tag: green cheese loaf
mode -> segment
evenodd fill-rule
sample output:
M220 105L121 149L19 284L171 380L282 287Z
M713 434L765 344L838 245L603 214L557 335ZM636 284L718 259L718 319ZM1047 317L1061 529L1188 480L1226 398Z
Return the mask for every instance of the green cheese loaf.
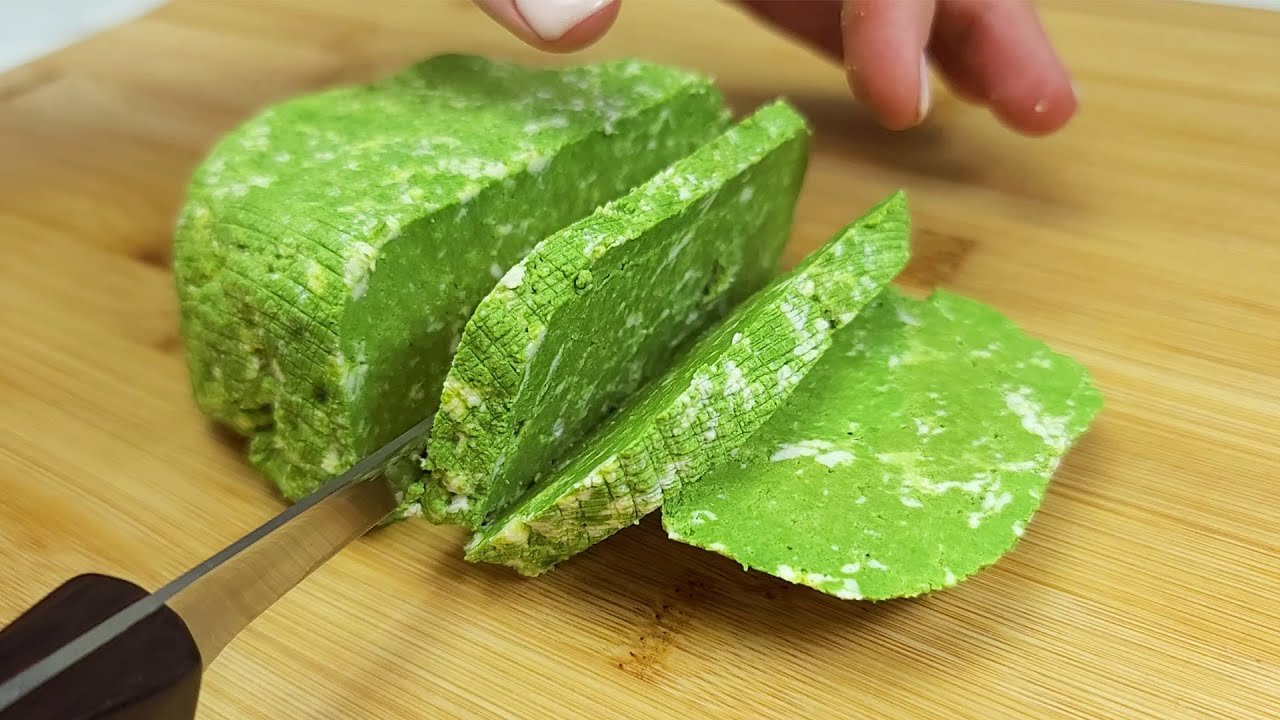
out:
M786 101L771 102L735 123L709 77L631 59L544 70L454 53L427 59L377 82L328 90L275 103L224 137L195 171L175 232L175 265L183 341L194 395L201 411L249 438L249 459L292 502L429 416L435 427L386 470L401 502L388 521L415 516L472 530L465 557L539 575L659 509L670 537L844 599L906 597L948 586L995 562L1023 534L1058 463L1101 408L1085 369L1022 333L994 310L945 292L915 302L888 286L908 260L910 226L903 192L876 205L784 275L778 268L807 167L808 128Z
M466 328L444 385L427 457L423 504L429 518L476 528L512 501L643 383L666 368L674 351L772 279L789 234L793 210L806 164L808 131L802 118L787 105L774 102L624 196L547 238L507 273L479 305Z
M197 401L205 413L251 437L250 458L292 501L434 411L458 336L481 297L540 240L628 190L721 133L729 120L722 98L707 78L638 61L614 61L561 70L533 70L471 56L443 54L373 84L339 88L287 100L268 108L225 137L197 169L176 231L175 261L185 349Z
M1060 460L1102 407L1084 367L1029 337L993 309L941 290L922 302L888 290L849 327L837 334L834 345L785 404L735 457L695 485L687 486L663 506L663 521L670 537L732 557L747 566L845 598L883 599L916 595L952 585L997 560L1023 535Z

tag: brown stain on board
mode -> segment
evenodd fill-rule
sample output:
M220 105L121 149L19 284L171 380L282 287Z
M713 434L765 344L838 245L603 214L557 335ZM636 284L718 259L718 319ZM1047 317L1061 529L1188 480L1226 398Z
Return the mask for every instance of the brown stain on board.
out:
M700 573L688 572L676 579L667 595L662 596L650 609L651 616L647 622L640 623L643 628L642 633L615 660L618 670L641 680L651 680L662 672L665 660L677 642L683 631L691 625L697 608L705 603L712 595L710 581Z
M165 335L155 342L154 347L161 352L167 354L180 354L184 349L182 341L178 333L174 332Z
M897 280L903 284L923 290L932 290L950 281L963 266L977 245L976 241L967 237L920 228L914 231L912 239L911 258Z
M132 254L134 260L144 265L163 270L170 270L172 266L171 248L167 238L153 244L149 244L139 248Z

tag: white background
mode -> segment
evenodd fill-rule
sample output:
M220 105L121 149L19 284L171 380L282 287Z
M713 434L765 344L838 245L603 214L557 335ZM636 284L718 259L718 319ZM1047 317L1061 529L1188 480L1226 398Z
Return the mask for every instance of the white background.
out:
M119 23L127 21L163 4L164 0L0 0L0 73ZM1211 2L1259 7L1280 11L1280 0L1205 0ZM420 0L425 4L435 0Z

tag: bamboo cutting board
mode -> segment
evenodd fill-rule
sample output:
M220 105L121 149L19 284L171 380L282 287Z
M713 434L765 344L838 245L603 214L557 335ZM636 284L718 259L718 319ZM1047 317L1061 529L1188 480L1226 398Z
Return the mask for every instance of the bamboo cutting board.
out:
M1060 136L1030 141L1003 131L986 114L941 96L928 126L900 136L876 130L847 97L839 72L716 2L632 0L609 38L583 56L640 55L713 73L741 110L783 93L807 114L818 133L788 263L897 186L913 197L915 258L902 283L923 290L940 285L996 305L1029 331L1089 365L1108 402L1102 417L1064 464L1021 545L995 567L956 588L921 600L873 604L842 601L740 569L728 560L663 540L652 517L539 580L460 561L460 531L406 522L368 536L320 570L234 642L205 677L202 719L523 718L1254 718L1275 717L1280 704L1280 255L1280 14L1137 0L1059 0L1045 8L1047 26L1078 75L1083 112ZM477 51L542 63L577 62L527 51L463 0L180 0L154 14L0 78L0 621L6 622L69 575L98 569L157 586L282 509L273 492L247 467L237 442L205 424L191 404L177 334L170 261L171 229L189 172L212 141L266 102L327 85L371 78L438 51Z

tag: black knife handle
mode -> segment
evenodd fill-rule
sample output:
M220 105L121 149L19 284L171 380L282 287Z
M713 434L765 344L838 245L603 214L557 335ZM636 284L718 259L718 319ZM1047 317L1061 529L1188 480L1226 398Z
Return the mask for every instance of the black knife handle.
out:
M194 719L203 665L197 646L182 618L162 603L142 619L0 711L0 720L189 720ZM147 591L131 582L99 574L86 574L70 579L26 611L0 632L0 686L46 656L118 612L149 595Z

